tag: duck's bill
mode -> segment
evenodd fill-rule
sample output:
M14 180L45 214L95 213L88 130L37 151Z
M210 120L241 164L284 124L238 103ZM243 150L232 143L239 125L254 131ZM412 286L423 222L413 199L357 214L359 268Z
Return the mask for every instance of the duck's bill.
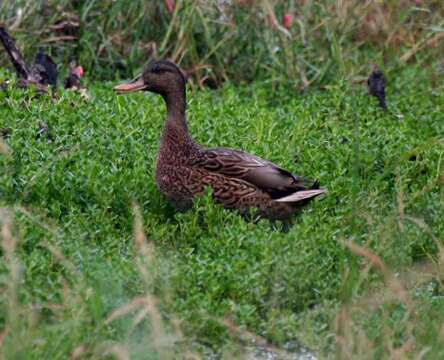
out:
M142 90L147 88L147 86L144 82L142 78L143 77L137 77L137 78L127 83L125 83L118 85L113 88L113 90L120 94L127 93L129 93Z

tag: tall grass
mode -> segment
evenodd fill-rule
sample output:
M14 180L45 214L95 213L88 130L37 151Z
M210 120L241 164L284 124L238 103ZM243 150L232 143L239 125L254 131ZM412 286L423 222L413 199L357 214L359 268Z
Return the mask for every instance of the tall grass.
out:
M300 87L326 83L339 77L354 79L367 74L373 63L393 67L410 62L426 64L443 53L444 10L441 1L394 0L386 2L366 0L333 1L323 0L286 1L270 0L187 1L181 0L165 2L137 0L126 1L20 0L4 0L0 5L0 21L4 21L27 54L32 54L39 48L44 48L63 61L75 56L94 78L130 77L151 57L167 57L182 65L197 85L219 86L224 81L242 82L257 79L271 80L274 84L285 83ZM79 27L56 31L53 26L68 20L80 23ZM165 3L175 3L171 9ZM4 65L7 60L3 57L1 61Z

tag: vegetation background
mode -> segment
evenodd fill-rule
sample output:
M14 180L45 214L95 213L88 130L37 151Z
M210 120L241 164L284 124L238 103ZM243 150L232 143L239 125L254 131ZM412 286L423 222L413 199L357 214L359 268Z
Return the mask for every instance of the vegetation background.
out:
M283 358L298 356L303 345L320 358L444 358L444 245L443 139L444 7L441 0L331 1L224 0L219 1L1 0L0 17L29 60L39 48L53 55L63 75L71 58L84 66L90 101L83 100L76 94L60 90L56 100L8 85L0 95L0 358L71 358L179 358L264 356L258 349L273 351ZM167 57L180 64L189 77L192 94L189 104L191 132L200 143L245 149L304 175L318 178L329 188L329 195L308 208L288 234L270 230L266 220L256 226L211 203L209 193L188 214L174 214L154 185L153 166L164 116L160 99L139 94L116 98L110 89L117 79L133 77L152 57ZM366 93L365 80L376 64L384 70L388 79L388 111L381 111ZM1 52L0 83L13 77L9 59ZM40 132L40 122L49 125L50 132Z
M383 65L392 71L410 61L422 66L433 64L438 65L437 58L442 59L442 46L444 9L440 0L343 1L311 0L291 1L251 0L189 1L168 1L57 0L3 0L0 5L0 18L12 32L27 55L31 56L38 49L43 49L62 61L75 57L95 80L130 76L152 57L167 57L180 64L199 85L217 86L228 80L237 83L261 79L271 80L275 86L286 83L299 87L327 83L338 78L353 79L360 76L367 76L371 64ZM2 57L2 65L8 61Z

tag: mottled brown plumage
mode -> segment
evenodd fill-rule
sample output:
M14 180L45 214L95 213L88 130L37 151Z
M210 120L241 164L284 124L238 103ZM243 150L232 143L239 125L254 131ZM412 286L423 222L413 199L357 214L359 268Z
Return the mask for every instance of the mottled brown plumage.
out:
M186 210L191 206L193 197L202 193L207 186L213 188L213 199L227 208L239 210L243 214L249 214L251 209L256 209L258 215L273 220L285 220L299 207L326 191L319 188L319 184L294 175L268 161L241 151L222 148L207 149L194 142L188 132L185 114L186 105L185 80L181 72L173 63L166 61L152 61L141 75L129 83L119 85L114 88L118 93L146 90L160 94L166 102L167 116L156 163L156 181L160 190L178 210Z

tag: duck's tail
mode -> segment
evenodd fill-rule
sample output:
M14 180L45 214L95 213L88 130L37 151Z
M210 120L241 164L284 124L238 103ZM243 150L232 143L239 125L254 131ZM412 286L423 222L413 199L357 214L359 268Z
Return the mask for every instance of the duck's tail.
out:
M306 190L298 191L287 196L280 198L276 199L275 201L279 202L292 203L300 202L300 201L313 198L322 194L326 192L326 189L309 189L311 190Z

